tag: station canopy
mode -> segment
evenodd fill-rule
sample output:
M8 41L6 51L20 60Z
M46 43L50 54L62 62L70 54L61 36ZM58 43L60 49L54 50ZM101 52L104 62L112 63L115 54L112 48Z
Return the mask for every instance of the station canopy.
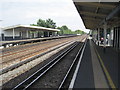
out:
M10 30L14 28L14 29L25 30L36 30L39 31L37 30L44 31L51 31L56 32L61 30L57 29L48 28L37 26L23 25L13 25L15 26L10 26L2 28L2 30Z
M117 25L119 24L120 26L120 1L118 0L115 2L102 2L102 0L101 0L94 2L93 1L89 2L88 0L73 0L74 3L77 9L77 10L81 17L86 28L86 29L90 29L93 30L103 25L105 21L106 22L107 22L108 25Z

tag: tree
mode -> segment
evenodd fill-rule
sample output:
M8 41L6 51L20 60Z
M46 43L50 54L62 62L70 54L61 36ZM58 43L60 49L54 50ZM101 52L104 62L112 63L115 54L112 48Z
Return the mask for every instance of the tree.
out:
M64 25L60 28L63 30L68 30L68 27L65 25Z
M56 29L60 29L60 32L58 32L62 35L63 34L73 34L73 32L65 25L61 26L63 27L59 27Z
M54 22L52 21L54 20L48 19L47 18L46 23L47 27L50 28L54 28L55 30L56 26L56 23Z
M49 18L46 20L39 19L37 22L37 24L30 24L33 26L39 26L48 28L52 28L55 29L56 27L56 23L51 19ZM58 27L56 28L60 30L60 32L57 32L61 35L66 34L84 34L85 32L81 30L71 31L73 30L69 29L66 25L62 25L64 26Z
M37 26L47 27L47 25L45 21L46 20L39 19L37 22Z
M29 24L32 26L37 26L37 24Z
M56 23L51 19L44 20L40 19L37 21L37 24L30 24L33 26L39 26L44 27L51 28L55 29L56 27Z
M81 30L76 30L75 33L78 34L85 34L85 32Z

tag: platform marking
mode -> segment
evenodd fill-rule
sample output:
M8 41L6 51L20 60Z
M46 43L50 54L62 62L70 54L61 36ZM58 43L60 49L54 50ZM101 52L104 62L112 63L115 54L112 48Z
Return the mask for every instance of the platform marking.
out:
M100 61L102 67L104 72L105 72L105 74L109 83L110 87L114 90L115 90L116 87L115 86L112 80L110 75L103 62L103 61L100 56L96 48L94 48Z
M87 40L86 40L85 44L81 53L77 66L73 76L71 82L69 86L69 89L67 90L72 90L74 86L74 85L77 75L81 62L82 56L83 58L84 51L86 46Z

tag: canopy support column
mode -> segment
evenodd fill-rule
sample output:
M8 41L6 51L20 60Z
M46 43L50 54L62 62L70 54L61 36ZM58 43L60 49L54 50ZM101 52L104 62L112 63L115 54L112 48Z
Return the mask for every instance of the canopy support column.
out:
M15 39L15 32L13 27L13 39Z
M112 27L110 31L110 43L109 41L110 46L114 46L112 44L113 37L113 33L114 27Z
M48 33L48 38L50 35L49 34L49 30L47 33Z
M98 45L99 47L100 38L100 34L99 31L100 33L100 28L98 28Z
M29 38L29 33L27 29L26 33L26 37Z
M104 25L104 51L105 53L106 43L106 36L107 26L107 22L105 22Z

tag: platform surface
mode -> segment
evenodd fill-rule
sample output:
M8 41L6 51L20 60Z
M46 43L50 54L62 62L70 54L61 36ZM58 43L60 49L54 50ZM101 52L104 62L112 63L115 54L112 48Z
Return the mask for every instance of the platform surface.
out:
M88 39L82 59L80 64L79 69L76 76L73 87L73 90L77 88L94 88L92 89L97 88L110 88L114 87L117 88L118 86L118 53L114 50L112 49L114 48L106 47L106 52L104 52L103 47L98 46L90 39ZM103 69L105 68L106 70Z

